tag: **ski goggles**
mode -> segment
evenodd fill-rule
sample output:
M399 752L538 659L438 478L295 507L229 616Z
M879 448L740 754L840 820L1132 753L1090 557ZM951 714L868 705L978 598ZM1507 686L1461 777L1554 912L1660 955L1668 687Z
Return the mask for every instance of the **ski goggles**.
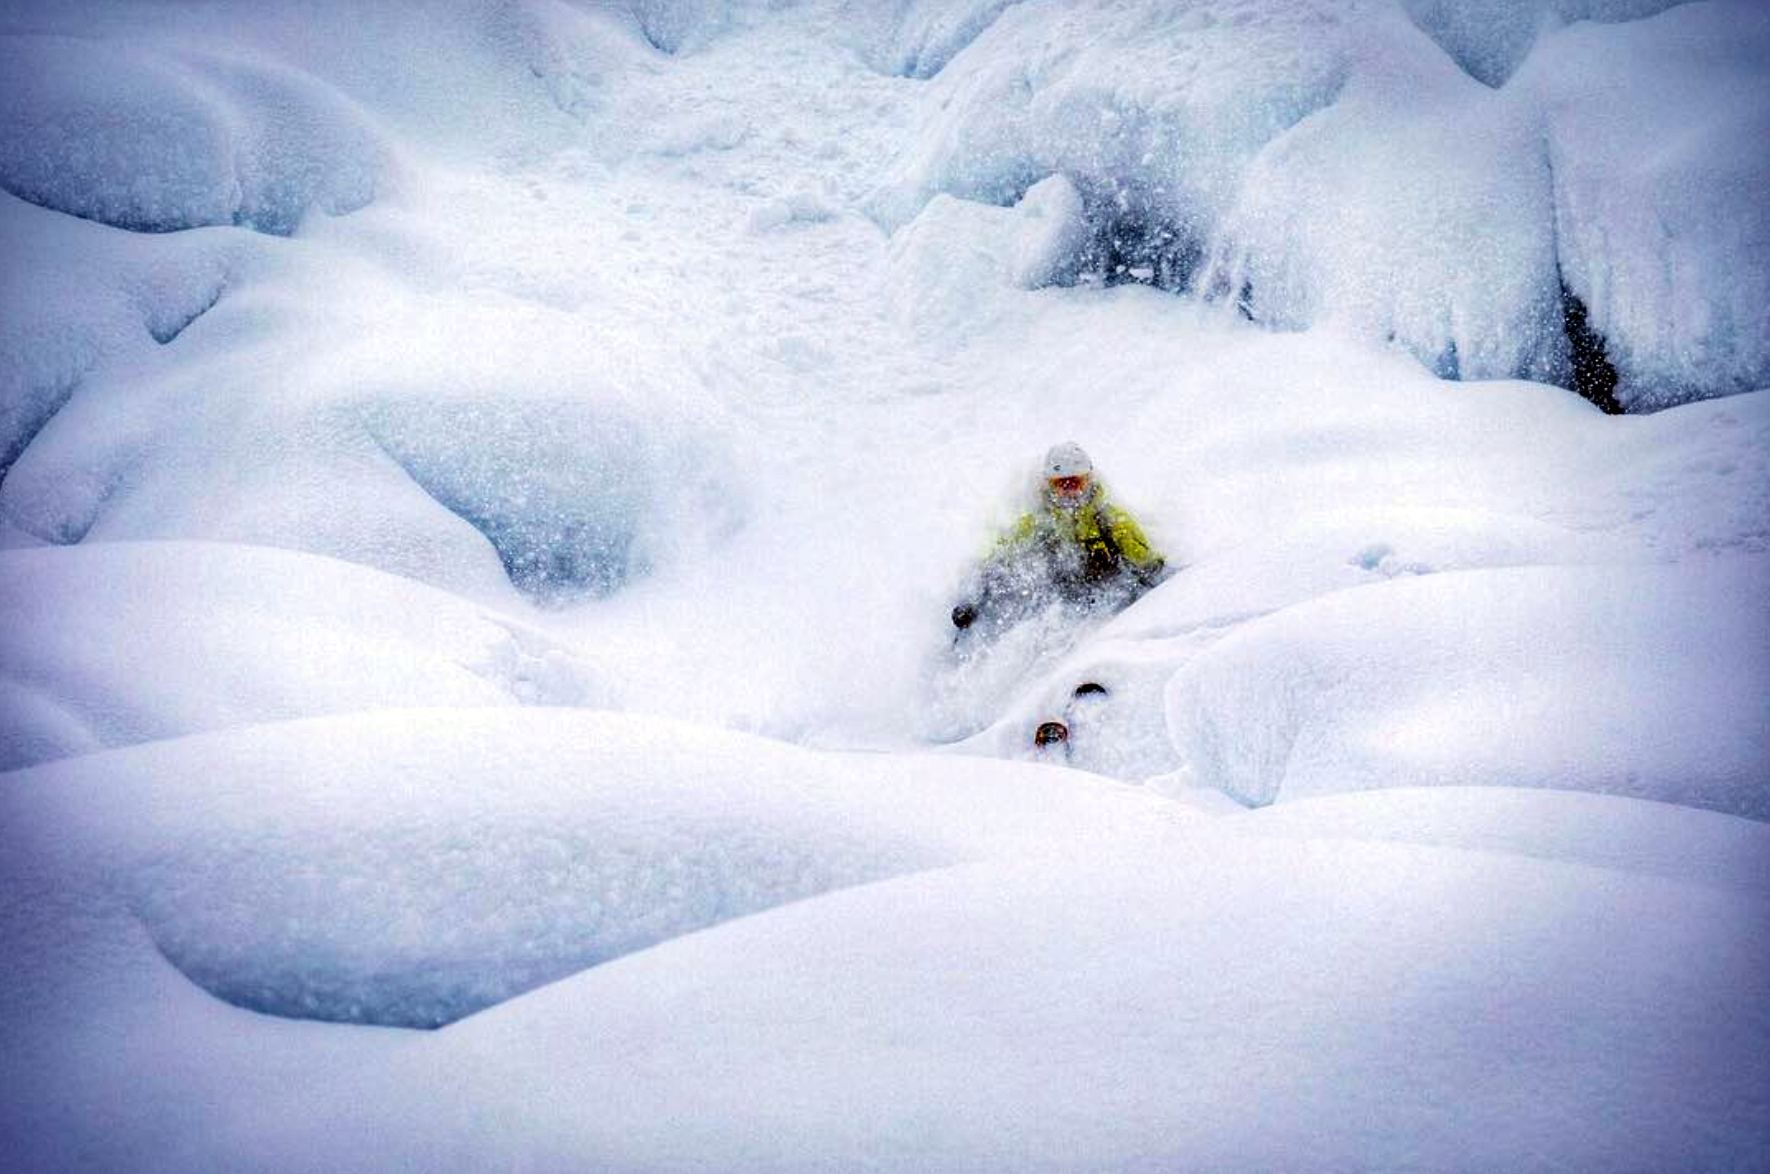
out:
M1048 483L1053 492L1061 496L1070 497L1076 496L1084 492L1089 483L1089 476L1085 475L1078 475L1048 478Z

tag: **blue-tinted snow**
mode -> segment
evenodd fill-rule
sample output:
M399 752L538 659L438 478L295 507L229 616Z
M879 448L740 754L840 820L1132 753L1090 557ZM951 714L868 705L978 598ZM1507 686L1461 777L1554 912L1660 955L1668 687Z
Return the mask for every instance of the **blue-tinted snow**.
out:
M271 548L218 542L86 543L69 550L23 549L0 552L0 607L11 621L0 635L0 680L9 696L0 710L0 770L101 748L269 721L384 708L609 704L613 688L578 655L529 625L412 581L336 560Z
M1567 24L1583 21L1621 22L1648 17L1676 5L1680 0L1401 0L1406 13L1471 77L1495 88L1506 83L1543 35Z
M1448 378L1533 377L1571 385L1561 286L1581 300L1619 375L1621 402L1642 409L1765 386L1765 282L1762 153L1735 147L1761 138L1770 89L1762 8L1748 3L1685 5L1654 17L1664 3L1448 6L1326 5L1213 0L1182 4L1014 5L933 80L921 126L868 206L891 229L910 222L939 192L1000 206L1050 174L1065 174L1083 191L1111 280L1135 279L1191 289L1279 329L1327 326L1398 343Z
M1643 797L1770 820L1762 769L1770 754L1770 617L1756 604L1770 588L1770 563L1760 557L1680 568L1555 567L1414 576L1342 592L1247 625L1187 665L1167 685L1168 726L1193 782L1215 787L1254 807L1344 789L1436 784L1563 788Z
M12 826L46 827L67 798L95 790L109 800L64 828L72 838L16 843L13 877L19 884L100 885L101 902L133 912L165 958L206 990L235 1005L283 1017L435 1028L547 982L706 926L835 889L970 860L1040 851L1066 855L1167 835L1183 821L1164 805L1132 789L995 764L818 753L742 735L605 712L531 710L523 717L471 707L387 712L266 725L81 758L12 775L6 792ZM28 969L42 964L41 926L23 909L6 930ZM249 679L250 669L220 662L215 671Z
M1621 378L1617 397L1630 406L1657 408L1690 399L1770 387L1770 206L1761 196L1770 182L1766 152L1742 148L1770 137L1770 10L1750 2L1687 4L1640 23L1573 26L1546 38L1512 84L1540 102L1554 181L1554 221L1562 277L1583 303Z
M29 202L133 231L167 232L213 224L237 224L268 233L291 234L310 209L339 216L371 202L389 169L388 149L353 106L328 88L292 70L218 56L164 51L63 36L0 36L0 71L9 77L9 100L0 127L0 187Z
M0 361L6 724L7 772L0 1122L16 1163L40 1168L935 1167L1725 1167L1756 1157L1765 1136L1764 823L1684 804L1762 811L1761 563L1770 546L1770 397L1760 390L1757 126L1765 92L1754 7L1686 4L1652 19L1519 31L1530 12L1630 18L1628 4L1495 5L1479 30L1422 5L1096 2L572 4L525 0L229 6L72 1L7 7L2 36L54 42L6 140L23 175L38 137L68 210L0 196L7 259ZM1119 617L1061 631L1000 681L944 676L953 590L1058 439L1079 440L1181 573ZM1584 302L1635 407L1742 392L1617 420L1550 383L1473 378L1555 367L1554 301L1563 282ZM1084 679L1106 683L1064 759L1028 745ZM1198 734L1205 726L1306 751L1255 779ZM80 216L133 201L223 222L146 234ZM925 758L944 687L973 739ZM84 160L68 130L95 110L123 119ZM284 212L286 238L232 223L250 196ZM435 1034L322 1019L427 1025L478 1009Z

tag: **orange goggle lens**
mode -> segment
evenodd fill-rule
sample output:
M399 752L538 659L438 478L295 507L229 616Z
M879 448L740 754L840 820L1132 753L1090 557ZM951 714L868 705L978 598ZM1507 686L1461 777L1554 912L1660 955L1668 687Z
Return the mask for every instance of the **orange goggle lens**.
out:
M1084 475L1057 477L1049 479L1049 483L1053 490L1059 494L1072 496L1081 492L1085 489L1088 483L1088 478Z

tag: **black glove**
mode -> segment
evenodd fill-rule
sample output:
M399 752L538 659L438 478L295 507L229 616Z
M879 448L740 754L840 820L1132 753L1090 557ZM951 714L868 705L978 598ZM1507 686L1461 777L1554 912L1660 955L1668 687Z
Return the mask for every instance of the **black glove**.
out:
M962 603L954 608L951 614L952 622L956 628L963 630L969 628L978 616L976 607L968 603Z

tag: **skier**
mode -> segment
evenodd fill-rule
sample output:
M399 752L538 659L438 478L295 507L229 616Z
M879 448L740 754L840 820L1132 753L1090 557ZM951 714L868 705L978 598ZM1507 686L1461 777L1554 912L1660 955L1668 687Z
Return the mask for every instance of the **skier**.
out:
M1126 606L1166 577L1165 562L1127 510L1109 502L1105 488L1096 478L1089 455L1073 441L1054 445L1045 458L1039 505L998 538L972 578L950 618L962 634L982 620L993 629L1006 628L1056 600L1085 612Z

